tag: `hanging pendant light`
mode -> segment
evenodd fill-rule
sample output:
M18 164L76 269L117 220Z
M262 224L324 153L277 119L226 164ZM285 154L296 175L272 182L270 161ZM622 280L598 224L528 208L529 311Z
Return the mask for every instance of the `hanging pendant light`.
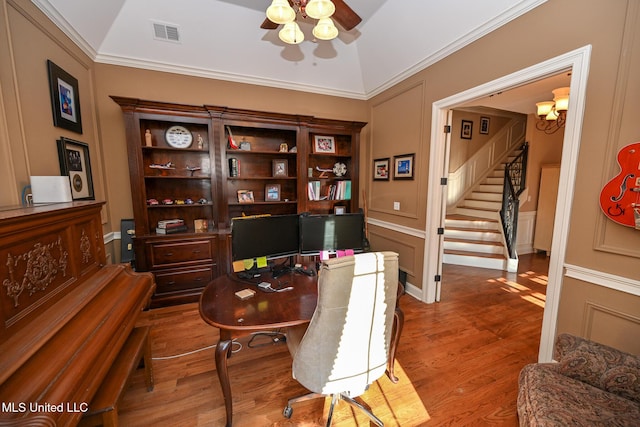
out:
M289 4L288 0L273 0L272 4L267 8L266 13L267 18L274 23L279 24L285 24L294 20L296 15L295 11Z
M331 40L338 36L338 30L334 24L332 18L323 18L318 21L317 25L313 29L313 35L317 38L323 40Z
M308 16L312 18L317 19L329 18L335 11L335 6L331 0L310 0L307 4L305 8L305 12Z
M285 24L279 33L279 38L284 42L290 44L297 44L301 43L304 39L304 35L299 26L294 20Z

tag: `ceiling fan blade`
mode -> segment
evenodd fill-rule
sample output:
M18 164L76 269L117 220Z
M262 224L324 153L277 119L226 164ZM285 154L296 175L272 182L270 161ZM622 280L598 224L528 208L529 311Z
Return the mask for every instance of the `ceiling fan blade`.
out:
M362 18L345 3L344 0L332 0L335 6L335 11L332 17L335 21L347 31L351 30L361 22Z
M265 18L265 19L261 25L260 28L270 30L276 29L277 28L279 24L274 23L267 18Z

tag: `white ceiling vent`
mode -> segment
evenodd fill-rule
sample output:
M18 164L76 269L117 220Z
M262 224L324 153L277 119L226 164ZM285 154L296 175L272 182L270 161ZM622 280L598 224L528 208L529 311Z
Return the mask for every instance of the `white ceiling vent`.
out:
M180 43L179 30L179 26L172 24L168 24L157 22L152 22L153 26L154 36L155 39L160 40L178 43Z

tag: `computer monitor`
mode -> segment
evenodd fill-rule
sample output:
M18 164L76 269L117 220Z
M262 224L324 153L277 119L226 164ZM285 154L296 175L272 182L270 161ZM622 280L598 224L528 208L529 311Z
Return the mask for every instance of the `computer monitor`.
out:
M271 259L296 255L299 250L299 227L297 214L285 215L263 216L232 219L231 227L232 241L232 257L234 261L264 257Z
M322 251L332 251L352 249L356 252L362 252L364 245L364 215L361 213L351 213L353 214L329 215L301 215L299 220L300 226L300 253L306 255L314 255L318 254Z

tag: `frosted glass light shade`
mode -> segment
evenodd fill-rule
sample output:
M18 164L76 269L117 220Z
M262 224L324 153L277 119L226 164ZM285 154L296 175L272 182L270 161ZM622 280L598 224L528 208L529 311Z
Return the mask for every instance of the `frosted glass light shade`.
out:
M279 33L279 38L284 42L290 44L297 44L301 43L304 39L304 35L301 30L298 24L294 21L292 22L286 23Z
M545 101L547 102L542 102L536 103L537 109L537 115L540 117L544 117L548 115L552 110L554 105L554 102L550 101Z
M267 18L271 21L277 24L285 24L294 20L296 15L295 11L289 4L288 0L273 0L272 4L267 8L266 13Z
M310 17L316 19L321 19L330 17L335 11L335 5L329 0L310 0L307 4L305 8L305 13Z
M568 111L569 95L569 87L562 87L564 88L559 88L552 91L554 95L555 107L555 111Z
M322 40L330 40L335 38L338 34L338 30L334 24L331 18L324 18L319 20L317 24L314 28L312 32L315 37Z

